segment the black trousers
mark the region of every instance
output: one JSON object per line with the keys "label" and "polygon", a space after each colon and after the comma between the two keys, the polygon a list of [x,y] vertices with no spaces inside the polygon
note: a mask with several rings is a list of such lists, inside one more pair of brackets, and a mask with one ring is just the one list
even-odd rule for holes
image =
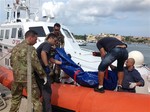
{"label": "black trousers", "polygon": [[43,112],[52,112],[51,100],[51,96],[52,92],[51,85],[50,76],[47,75],[47,82],[44,86],[44,80],[39,77],[39,75],[37,75],[36,71],[35,73],[36,81],[39,87],[41,94],[41,95],[43,99],[42,106],[43,104]]}

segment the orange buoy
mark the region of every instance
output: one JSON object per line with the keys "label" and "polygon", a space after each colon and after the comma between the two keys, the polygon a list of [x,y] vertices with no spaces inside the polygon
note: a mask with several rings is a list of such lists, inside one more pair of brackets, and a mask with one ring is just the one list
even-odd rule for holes
{"label": "orange buoy", "polygon": [[[13,80],[13,74],[12,70],[8,69],[4,67],[0,66],[0,83],[4,85],[6,87],[10,89],[11,89],[11,85]],[[23,90],[23,95],[26,96],[27,96],[26,90],[24,88]]]}
{"label": "orange buoy", "polygon": [[2,83],[2,84],[10,89],[11,89],[11,84],[13,80],[13,75],[12,70],[10,70],[4,67],[0,66],[0,83]]}

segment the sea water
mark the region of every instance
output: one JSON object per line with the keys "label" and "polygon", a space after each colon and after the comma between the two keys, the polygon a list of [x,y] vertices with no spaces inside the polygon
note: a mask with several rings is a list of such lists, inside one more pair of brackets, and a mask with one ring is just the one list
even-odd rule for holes
{"label": "sea water", "polygon": [[[129,46],[127,48],[128,52],[135,51],[139,51],[143,54],[144,58],[144,62],[149,68],[150,66],[150,45],[144,44],[130,43],[132,44],[126,44]],[[87,45],[85,46],[81,46],[81,48],[84,48],[96,51],[98,51],[97,46],[96,48],[96,43],[87,43]]]}

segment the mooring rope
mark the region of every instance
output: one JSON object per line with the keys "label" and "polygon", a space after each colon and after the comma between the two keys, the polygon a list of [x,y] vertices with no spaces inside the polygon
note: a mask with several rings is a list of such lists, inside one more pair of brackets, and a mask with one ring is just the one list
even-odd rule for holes
{"label": "mooring rope", "polygon": [[0,111],[6,108],[7,106],[7,105],[5,101],[2,97],[1,95],[0,97]]}
{"label": "mooring rope", "polygon": [[10,51],[9,53],[6,53],[1,59],[0,57],[0,61],[5,58],[5,57],[11,53]]}

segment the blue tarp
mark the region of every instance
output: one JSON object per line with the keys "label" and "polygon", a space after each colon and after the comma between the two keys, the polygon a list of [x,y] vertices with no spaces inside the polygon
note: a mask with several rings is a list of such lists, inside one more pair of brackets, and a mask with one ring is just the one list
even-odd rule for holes
{"label": "blue tarp", "polygon": [[[60,68],[73,79],[80,85],[83,86],[90,87],[94,87],[98,86],[98,71],[92,72],[85,71],[79,66],[74,62],[72,60],[66,53],[63,48],[57,48],[56,51],[57,52],[55,56],[55,59],[62,61],[62,65],[60,65]],[[104,88],[110,90],[114,90],[116,88],[117,84],[117,77],[116,73],[112,71],[108,71],[108,77],[104,79]]]}

